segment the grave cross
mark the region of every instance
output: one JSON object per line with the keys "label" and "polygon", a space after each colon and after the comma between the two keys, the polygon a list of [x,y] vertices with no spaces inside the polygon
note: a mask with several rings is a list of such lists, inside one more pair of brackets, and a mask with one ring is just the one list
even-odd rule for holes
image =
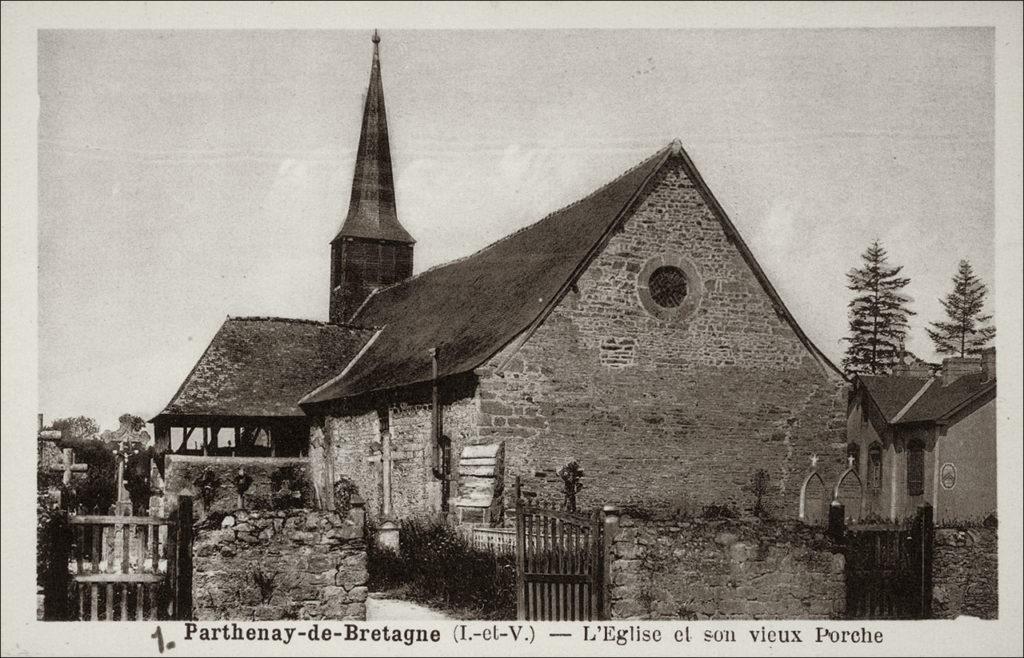
{"label": "grave cross", "polygon": [[386,519],[391,516],[392,508],[392,472],[394,462],[412,458],[416,456],[417,452],[408,450],[396,451],[392,449],[391,438],[391,433],[388,431],[383,433],[380,450],[367,458],[368,463],[380,463],[382,474],[382,517]]}
{"label": "grave cross", "polygon": [[84,463],[74,463],[74,449],[66,448],[62,450],[62,464],[56,465],[50,467],[52,471],[60,471],[63,473],[62,478],[62,483],[66,486],[70,485],[74,473],[84,473],[88,470],[88,465]]}
{"label": "grave cross", "polygon": [[115,506],[115,514],[119,516],[131,515],[132,507],[130,497],[125,486],[124,475],[126,463],[130,455],[140,453],[139,448],[132,445],[127,439],[122,439],[114,453],[117,459],[118,466],[117,475],[117,500]]}

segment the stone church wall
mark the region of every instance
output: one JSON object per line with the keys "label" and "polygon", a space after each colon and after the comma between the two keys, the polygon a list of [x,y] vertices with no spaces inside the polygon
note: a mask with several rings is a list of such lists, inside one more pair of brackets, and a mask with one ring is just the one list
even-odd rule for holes
{"label": "stone church wall", "polygon": [[[392,451],[405,454],[393,463],[392,480],[392,500],[395,519],[414,517],[441,512],[442,483],[434,477],[431,426],[431,409],[429,389],[402,392],[381,407],[391,409]],[[368,518],[373,522],[380,522],[383,507],[381,467],[379,463],[368,463],[366,458],[379,452],[381,435],[377,409],[372,409],[353,415],[326,416],[322,427],[315,427],[311,439],[311,462],[316,463],[331,463],[334,475],[318,474],[323,479],[345,477],[354,482],[365,500]],[[452,464],[456,464],[463,445],[478,442],[478,404],[470,389],[459,386],[445,392],[453,397],[444,399],[443,431],[452,441]],[[451,496],[457,495],[453,484]],[[318,459],[318,455],[327,455],[326,459]]]}
{"label": "stone church wall", "polygon": [[[480,441],[505,441],[507,481],[522,475],[524,489],[557,498],[560,484],[554,471],[569,460],[578,460],[585,473],[581,504],[669,503],[697,510],[712,504],[746,508],[753,502],[752,477],[761,468],[769,475],[767,502],[777,514],[796,515],[799,484],[813,452],[823,457],[819,467],[826,482],[833,482],[845,457],[846,387],[837,373],[825,373],[777,311],[736,248],[680,166],[667,166],[629,219],[538,330],[518,349],[508,348],[480,370]],[[678,264],[688,275],[690,297],[677,317],[647,309],[642,277],[659,264]]]}
{"label": "stone church wall", "polygon": [[338,619],[365,620],[367,569],[363,508],[355,506],[345,514],[300,509],[283,511],[234,510],[212,527],[202,524],[197,525],[194,541],[193,599],[196,618],[203,621],[223,620]]}
{"label": "stone church wall", "polygon": [[845,563],[843,555],[824,535],[823,530],[794,522],[765,522],[754,520],[654,519],[625,514],[620,518],[619,529],[611,548],[609,595],[611,619],[820,619],[841,618],[845,610]]}

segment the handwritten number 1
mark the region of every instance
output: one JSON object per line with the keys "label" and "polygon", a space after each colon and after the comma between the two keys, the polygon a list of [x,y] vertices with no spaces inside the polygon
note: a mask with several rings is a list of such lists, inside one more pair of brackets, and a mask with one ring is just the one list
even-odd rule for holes
{"label": "handwritten number 1", "polygon": [[[159,653],[163,653],[165,649],[165,645],[162,633],[161,627],[157,626],[156,631],[150,636],[158,641],[158,645]],[[166,649],[168,650],[173,649],[175,645],[175,641],[170,641],[166,643]]]}

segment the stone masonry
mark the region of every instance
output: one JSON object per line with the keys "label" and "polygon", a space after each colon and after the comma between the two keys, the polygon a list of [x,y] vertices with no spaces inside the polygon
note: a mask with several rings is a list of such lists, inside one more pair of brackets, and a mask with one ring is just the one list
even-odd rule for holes
{"label": "stone masonry", "polygon": [[344,514],[300,509],[283,511],[236,510],[227,514],[212,527],[207,523],[197,524],[194,542],[194,569],[193,592],[196,619],[207,621],[217,620],[342,619],[365,620],[365,602],[367,594],[367,561],[364,537],[364,514],[361,504]]}
{"label": "stone masonry", "polygon": [[[651,191],[542,326],[520,347],[508,347],[479,372],[480,435],[483,442],[505,440],[507,477],[524,476],[524,488],[557,495],[559,482],[553,471],[568,461],[578,459],[586,475],[581,504],[674,502],[700,507],[710,504],[750,505],[750,482],[755,469],[766,468],[770,479],[769,500],[777,512],[795,516],[800,478],[812,453],[821,454],[823,475],[829,482],[842,465],[846,402],[846,384],[836,373],[823,370],[779,313],[680,165],[664,169]],[[640,302],[640,272],[651,262],[686,261],[693,309],[668,320],[654,316]]]}
{"label": "stone masonry", "polygon": [[845,610],[845,558],[819,530],[794,522],[746,520],[653,519],[623,515],[611,551],[609,594],[611,619],[817,619],[840,618]]}
{"label": "stone masonry", "polygon": [[937,618],[954,618],[961,615],[965,615],[988,619],[998,618],[998,533],[996,528],[976,527],[972,528],[936,528],[933,558],[933,616]]}
{"label": "stone masonry", "polygon": [[[686,506],[697,512],[711,504],[746,509],[753,503],[752,478],[759,468],[767,471],[769,485],[763,501],[776,516],[796,517],[800,481],[812,454],[820,455],[819,470],[830,485],[845,464],[846,383],[839,375],[815,359],[773,303],[681,164],[674,160],[661,171],[622,225],[540,327],[506,346],[467,381],[444,382],[445,430],[452,440],[452,463],[457,465],[463,445],[504,443],[506,483],[521,475],[524,489],[551,500],[561,499],[557,468],[575,459],[586,473],[579,503],[586,509],[606,503]],[[399,517],[438,511],[441,485],[430,473],[430,404],[426,391],[399,391],[381,403],[391,410],[394,449],[419,451],[421,457],[396,463],[393,498]],[[379,436],[376,410],[334,411],[313,428],[310,461],[331,464],[335,475],[355,479],[373,517],[379,508],[379,470],[365,462]],[[651,309],[644,273],[663,263],[676,263],[687,273],[689,296],[678,315]],[[510,509],[512,487],[506,485],[504,507]]]}
{"label": "stone masonry", "polygon": [[[392,497],[394,516],[398,519],[439,513],[441,506],[441,483],[432,473],[431,409],[428,391],[408,391],[381,408],[389,409],[393,450],[412,455],[393,462]],[[380,521],[382,482],[380,463],[368,463],[368,458],[380,450],[382,437],[377,409],[366,409],[351,415],[326,417],[321,424],[315,424],[311,436],[311,467],[321,470],[314,477],[335,481],[341,476],[353,481],[366,502],[367,515],[374,522]],[[464,445],[479,443],[476,400],[459,388],[458,395],[444,399],[444,432],[450,437],[453,473]],[[451,497],[457,496],[453,482]]]}

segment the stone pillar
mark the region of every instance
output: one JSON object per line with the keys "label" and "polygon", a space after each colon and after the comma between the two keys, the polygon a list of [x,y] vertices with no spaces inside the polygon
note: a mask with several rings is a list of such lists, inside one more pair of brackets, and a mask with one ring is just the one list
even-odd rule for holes
{"label": "stone pillar", "polygon": [[613,505],[605,505],[602,510],[603,528],[603,566],[602,619],[611,619],[612,587],[612,566],[614,559],[614,543],[619,531],[620,509]]}

